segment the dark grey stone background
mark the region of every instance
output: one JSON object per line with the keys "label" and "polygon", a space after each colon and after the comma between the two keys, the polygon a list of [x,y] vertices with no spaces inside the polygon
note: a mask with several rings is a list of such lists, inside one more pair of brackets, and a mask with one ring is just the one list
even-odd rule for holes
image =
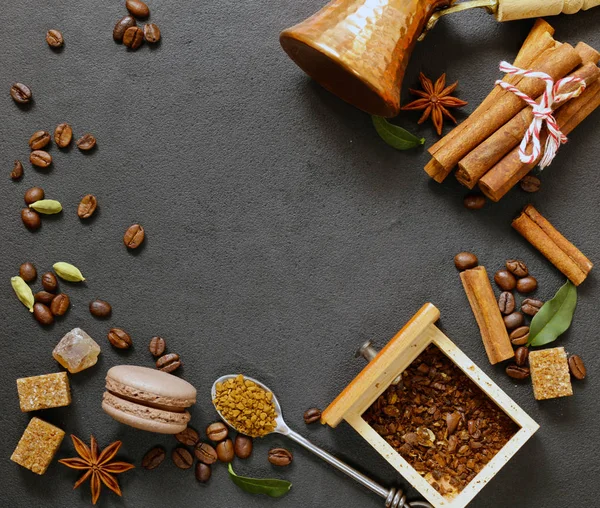
{"label": "dark grey stone background", "polygon": [[[368,116],[350,107],[308,80],[278,47],[278,31],[314,13],[323,0],[283,1],[151,2],[152,20],[160,26],[164,39],[158,47],[131,52],[111,40],[112,25],[125,13],[124,2],[3,2],[0,41],[0,166],[2,386],[0,421],[2,505],[14,507],[90,506],[89,485],[71,492],[78,474],[54,462],[45,476],[38,477],[8,460],[31,416],[20,412],[14,379],[62,370],[51,357],[52,348],[68,330],[79,325],[103,346],[97,366],[71,377],[73,401],[69,408],[42,411],[39,416],[85,439],[94,433],[102,447],[119,438],[124,442],[121,456],[138,464],[146,450],[157,443],[172,449],[174,438],[148,434],[118,424],[100,410],[105,371],[118,363],[153,365],[146,344],[155,333],[166,337],[170,351],[180,353],[186,366],[178,373],[200,390],[192,424],[201,429],[215,418],[208,391],[216,376],[239,371],[264,380],[278,395],[291,426],[386,485],[407,483],[346,424],[334,429],[304,426],[302,412],[313,405],[325,407],[364,366],[352,357],[356,346],[368,337],[382,345],[428,300],[440,307],[442,329],[542,426],[539,432],[471,505],[480,508],[575,506],[599,506],[597,443],[599,368],[597,320],[598,277],[595,271],[584,284],[572,328],[556,343],[585,358],[590,379],[575,385],[575,397],[537,403],[528,383],[516,384],[487,362],[477,328],[452,262],[455,252],[472,249],[492,272],[511,256],[525,259],[540,282],[539,298],[550,298],[565,278],[509,227],[511,219],[529,199],[592,260],[600,260],[598,195],[599,112],[587,119],[543,176],[543,191],[531,197],[516,189],[500,203],[472,213],[462,207],[465,190],[451,178],[442,186],[429,181],[422,169],[428,158],[424,150],[399,153],[378,139]],[[287,478],[295,484],[287,497],[277,500],[247,495],[230,483],[224,467],[217,467],[207,488],[196,483],[192,471],[179,471],[168,461],[151,473],[140,468],[119,477],[125,495],[121,500],[105,489],[98,506],[158,507],[167,505],[229,507],[381,507],[383,501],[282,437],[270,436],[257,444],[251,461],[234,463],[239,474]],[[533,22],[501,24],[481,11],[445,19],[415,52],[405,83],[414,87],[420,69],[435,77],[447,70],[450,80],[461,79],[457,94],[470,102],[461,119],[483,99],[498,76],[498,61],[513,58]],[[77,264],[88,278],[84,285],[60,284],[74,302],[67,316],[48,329],[41,328],[12,294],[9,279],[24,261],[33,261],[41,274],[59,259]],[[78,135],[91,131],[98,139],[98,149],[87,156],[76,149],[51,151],[55,161],[50,171],[35,171],[27,161],[29,135],[67,121]],[[19,216],[25,189],[41,184],[48,197],[60,200],[66,210],[58,217],[45,218],[38,233],[26,231]],[[600,45],[599,10],[553,19],[559,40]],[[147,229],[147,243],[138,252],[128,252],[120,241],[125,228],[138,220]],[[290,447],[296,455],[292,468],[276,470],[265,461],[268,448],[279,445]],[[129,330],[136,346],[126,354],[111,348],[104,337],[112,325]],[[22,111],[7,94],[15,80],[30,84],[36,99],[32,108]],[[76,217],[76,204],[85,193],[97,194],[101,208],[94,219],[83,223]],[[97,296],[113,303],[114,313],[107,322],[93,319],[86,304]],[[417,113],[402,113],[399,123],[427,137],[428,146],[437,138],[429,125],[416,128]],[[48,28],[61,28],[67,41],[63,52],[52,52],[43,39]],[[16,184],[8,178],[14,158],[24,160],[25,178]],[[73,456],[73,447],[67,438],[58,456]]]}

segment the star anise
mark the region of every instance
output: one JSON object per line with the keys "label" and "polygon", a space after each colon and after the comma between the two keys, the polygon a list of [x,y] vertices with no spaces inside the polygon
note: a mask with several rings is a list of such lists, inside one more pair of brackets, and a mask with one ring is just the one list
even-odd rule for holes
{"label": "star anise", "polygon": [[448,111],[448,108],[459,107],[463,107],[469,103],[449,95],[457,88],[458,82],[446,87],[446,75],[445,73],[437,80],[435,84],[421,72],[419,77],[423,90],[418,90],[410,89],[411,94],[422,97],[402,107],[403,110],[425,110],[418,123],[421,124],[427,120],[430,116],[438,134],[441,136],[443,127],[444,117],[448,118],[456,124],[457,122],[453,115]]}
{"label": "star anise", "polygon": [[133,464],[117,461],[111,461],[115,456],[122,445],[122,441],[115,441],[107,447],[101,452],[94,437],[92,435],[89,448],[83,441],[71,434],[72,440],[76,451],[80,457],[59,460],[60,463],[72,469],[82,470],[86,471],[74,485],[74,490],[78,487],[91,476],[91,485],[92,503],[95,505],[100,495],[102,483],[111,490],[121,497],[122,494],[117,480],[113,475],[122,473],[134,468]]}

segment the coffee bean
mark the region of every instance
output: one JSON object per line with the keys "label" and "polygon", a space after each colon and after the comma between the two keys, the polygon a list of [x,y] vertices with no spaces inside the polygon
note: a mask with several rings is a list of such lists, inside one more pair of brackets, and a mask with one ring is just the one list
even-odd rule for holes
{"label": "coffee bean", "polygon": [[32,165],[42,168],[46,168],[51,165],[52,161],[52,156],[45,151],[41,150],[35,150],[30,153],[29,159]]}
{"label": "coffee bean", "polygon": [[498,303],[499,308],[502,314],[507,315],[511,314],[515,309],[516,304],[515,303],[515,299],[512,293],[508,291],[503,291],[500,295]]}
{"label": "coffee bean", "polygon": [[523,325],[524,317],[521,313],[517,311],[510,314],[504,317],[504,322],[507,329],[510,330],[517,328]]}
{"label": "coffee bean", "polygon": [[228,463],[232,462],[235,456],[233,444],[230,438],[225,440],[221,442],[217,445],[216,450],[218,458],[221,462]]}
{"label": "coffee bean", "polygon": [[70,125],[66,123],[60,123],[56,128],[54,132],[54,138],[55,142],[59,148],[66,148],[71,142],[73,133],[72,129]]}
{"label": "coffee bean", "polygon": [[170,353],[162,356],[156,362],[156,367],[160,370],[169,373],[174,371],[180,367],[182,363],[181,363],[179,355],[174,353]]}
{"label": "coffee bean", "polygon": [[50,325],[54,322],[54,318],[52,313],[49,307],[44,304],[38,302],[34,304],[33,309],[34,310],[33,314],[36,320],[41,324],[45,326]]}
{"label": "coffee bean", "polygon": [[176,447],[172,453],[172,459],[174,463],[178,468],[183,469],[189,469],[193,464],[193,458],[190,452],[186,449],[182,447]]}
{"label": "coffee bean", "polygon": [[30,282],[34,281],[37,276],[37,271],[34,265],[30,262],[26,262],[21,265],[19,270],[19,274],[22,279],[26,282]]}
{"label": "coffee bean", "polygon": [[126,30],[123,36],[123,44],[129,48],[133,50],[138,49],[141,45],[144,39],[143,30],[136,26],[137,27],[131,27]]}
{"label": "coffee bean", "polygon": [[525,314],[531,316],[535,316],[539,311],[544,304],[545,303],[540,300],[527,298],[522,301],[521,311]]}
{"label": "coffee bean", "polygon": [[46,291],[39,291],[41,292],[37,292],[34,296],[34,301],[42,303],[46,305],[50,305],[53,300],[57,295],[54,294]]}
{"label": "coffee bean", "polygon": [[206,443],[198,443],[194,449],[194,453],[197,459],[205,464],[210,465],[214,463],[218,460],[218,454],[216,450],[210,444]]}
{"label": "coffee bean", "polygon": [[128,228],[124,235],[123,240],[125,246],[131,249],[136,249],[141,245],[145,238],[145,233],[144,228],[138,224],[134,224]]}
{"label": "coffee bean", "polygon": [[449,436],[453,434],[456,430],[459,424],[461,419],[461,415],[456,410],[452,413],[448,413],[446,416],[447,435]]}
{"label": "coffee bean", "polygon": [[509,377],[520,380],[527,379],[530,375],[530,369],[527,367],[521,367],[517,365],[510,365],[506,367],[506,373]]}
{"label": "coffee bean", "polygon": [[13,169],[10,175],[11,179],[16,180],[20,180],[18,179],[22,178],[24,172],[22,163],[18,160],[14,161]]}
{"label": "coffee bean", "polygon": [[113,328],[108,331],[107,337],[112,346],[119,349],[129,349],[132,345],[132,340],[129,334],[123,330],[119,328]]}
{"label": "coffee bean", "polygon": [[41,226],[41,218],[39,214],[33,210],[29,208],[25,208],[21,210],[21,217],[24,224],[29,230],[38,230]]}
{"label": "coffee bean", "polygon": [[148,6],[143,1],[139,0],[126,0],[126,7],[129,12],[134,16],[141,18],[145,18],[149,16],[150,12]]}
{"label": "coffee bean", "polygon": [[96,146],[96,139],[91,133],[86,133],[76,141],[76,145],[80,150],[85,151],[90,150]]}
{"label": "coffee bean", "polygon": [[39,130],[32,135],[29,140],[29,147],[33,150],[37,150],[41,149],[45,147],[50,143],[51,139],[49,131]]}
{"label": "coffee bean", "polygon": [[58,30],[52,29],[47,31],[46,37],[46,41],[50,47],[54,48],[58,48],[62,47],[64,43],[64,39],[62,33]]}
{"label": "coffee bean", "polygon": [[525,192],[532,193],[539,191],[541,186],[541,182],[540,179],[532,175],[527,175],[521,179],[520,184],[521,187]]}
{"label": "coffee bean", "polygon": [[93,195],[89,194],[84,196],[80,202],[78,206],[78,217],[82,219],[86,219],[92,216],[97,208],[97,198]]}
{"label": "coffee bean", "polygon": [[149,351],[154,357],[158,357],[164,354],[166,347],[166,341],[161,337],[157,336],[152,338],[149,344]]}
{"label": "coffee bean", "polygon": [[12,85],[10,90],[10,94],[14,101],[21,104],[25,104],[29,103],[32,99],[32,93],[29,87],[21,83],[16,83]]}
{"label": "coffee bean", "polygon": [[144,456],[142,460],[142,467],[147,470],[152,470],[156,468],[164,461],[166,454],[165,450],[162,447],[158,446],[149,450]]}
{"label": "coffee bean", "polygon": [[321,417],[321,410],[317,408],[309,408],[304,414],[304,422],[307,424],[311,424],[319,421]]}
{"label": "coffee bean", "polygon": [[291,464],[293,457],[292,453],[286,449],[282,448],[272,448],[268,453],[268,461],[273,465],[282,467]]}
{"label": "coffee bean", "polygon": [[581,358],[577,355],[573,355],[569,357],[568,362],[569,366],[572,376],[579,380],[583,380],[586,376],[587,372],[584,364]]}
{"label": "coffee bean", "polygon": [[506,260],[506,268],[513,274],[517,277],[524,277],[528,275],[528,268],[525,263],[519,260]]}
{"label": "coffee bean", "polygon": [[51,272],[47,272],[42,275],[41,281],[42,285],[46,291],[51,292],[56,292],[58,285],[58,281],[55,275]]}
{"label": "coffee bean", "polygon": [[51,311],[54,316],[60,316],[64,315],[67,311],[70,305],[70,299],[68,295],[63,293],[60,293],[54,297],[51,303],[50,308]]}
{"label": "coffee bean", "polygon": [[197,481],[201,483],[206,483],[210,480],[211,474],[211,467],[201,462],[197,462],[195,468],[195,476]]}
{"label": "coffee bean", "polygon": [[124,33],[128,28],[136,26],[136,21],[131,15],[127,15],[118,21],[115,26],[113,30],[113,39],[118,42],[122,42]]}
{"label": "coffee bean", "polygon": [[89,310],[91,314],[95,317],[100,318],[106,318],[110,316],[112,311],[112,307],[108,302],[98,299],[93,301],[89,305]]}
{"label": "coffee bean", "polygon": [[515,329],[511,332],[509,336],[511,343],[515,346],[521,346],[527,344],[529,337],[530,328],[527,326],[522,326]]}
{"label": "coffee bean", "polygon": [[495,274],[494,279],[497,285],[504,291],[509,291],[513,290],[516,286],[517,282],[513,274],[506,270],[500,270]]}
{"label": "coffee bean", "polygon": [[211,424],[206,428],[206,432],[207,436],[211,441],[215,442],[219,442],[227,438],[229,430],[225,424],[221,422],[216,422]]}
{"label": "coffee bean", "polygon": [[529,275],[525,277],[518,280],[516,287],[517,291],[523,294],[531,293],[536,290],[538,285],[537,281],[534,277]]}
{"label": "coffee bean", "polygon": [[24,199],[26,204],[28,205],[40,200],[44,199],[45,193],[43,189],[39,187],[32,187],[25,192]]}
{"label": "coffee bean", "polygon": [[456,268],[462,271],[476,267],[478,264],[478,258],[473,254],[469,252],[461,252],[454,257],[454,261]]}
{"label": "coffee bean", "polygon": [[144,35],[145,40],[149,43],[155,43],[159,41],[161,37],[161,33],[159,27],[153,23],[145,24],[143,29]]}
{"label": "coffee bean", "polygon": [[234,444],[234,451],[236,456],[241,459],[245,459],[249,458],[252,452],[253,448],[253,440],[251,437],[240,434],[237,434]]}
{"label": "coffee bean", "polygon": [[525,366],[527,363],[529,352],[528,348],[524,346],[520,346],[515,352],[515,361],[518,366],[521,367]]}
{"label": "coffee bean", "polygon": [[190,427],[186,427],[181,433],[175,434],[175,438],[181,443],[187,446],[194,446],[198,443],[199,439],[199,435],[197,431]]}
{"label": "coffee bean", "polygon": [[463,201],[465,208],[472,210],[478,210],[484,207],[486,201],[485,197],[481,194],[468,194]]}

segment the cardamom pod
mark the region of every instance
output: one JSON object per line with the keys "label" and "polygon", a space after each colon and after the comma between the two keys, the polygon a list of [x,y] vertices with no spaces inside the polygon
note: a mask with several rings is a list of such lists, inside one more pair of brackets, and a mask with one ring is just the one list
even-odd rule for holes
{"label": "cardamom pod", "polygon": [[73,265],[65,262],[58,262],[53,265],[54,270],[58,276],[67,281],[73,282],[77,282],[86,281],[79,269]]}
{"label": "cardamom pod", "polygon": [[40,213],[47,214],[56,214],[62,212],[62,206],[60,202],[55,200],[47,199],[42,199],[44,200],[39,200],[29,205],[29,207]]}
{"label": "cardamom pod", "polygon": [[33,312],[34,296],[32,291],[28,284],[20,276],[16,276],[11,278],[11,284],[19,300],[28,308],[30,312]]}

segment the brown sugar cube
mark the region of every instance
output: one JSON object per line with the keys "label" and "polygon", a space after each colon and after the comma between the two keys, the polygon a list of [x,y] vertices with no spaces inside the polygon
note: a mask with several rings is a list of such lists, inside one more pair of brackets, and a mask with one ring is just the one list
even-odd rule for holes
{"label": "brown sugar cube", "polygon": [[38,418],[35,417],[31,419],[11,457],[12,461],[26,468],[39,475],[44,474],[52,461],[65,435],[63,430]]}
{"label": "brown sugar cube", "polygon": [[21,411],[26,412],[44,409],[67,406],[71,403],[71,397],[68,377],[66,372],[62,372],[51,374],[17,379],[17,387],[19,396]]}
{"label": "brown sugar cube", "polygon": [[561,347],[530,352],[529,357],[530,368],[535,400],[542,400],[573,395],[568,363],[566,352],[563,347]]}

